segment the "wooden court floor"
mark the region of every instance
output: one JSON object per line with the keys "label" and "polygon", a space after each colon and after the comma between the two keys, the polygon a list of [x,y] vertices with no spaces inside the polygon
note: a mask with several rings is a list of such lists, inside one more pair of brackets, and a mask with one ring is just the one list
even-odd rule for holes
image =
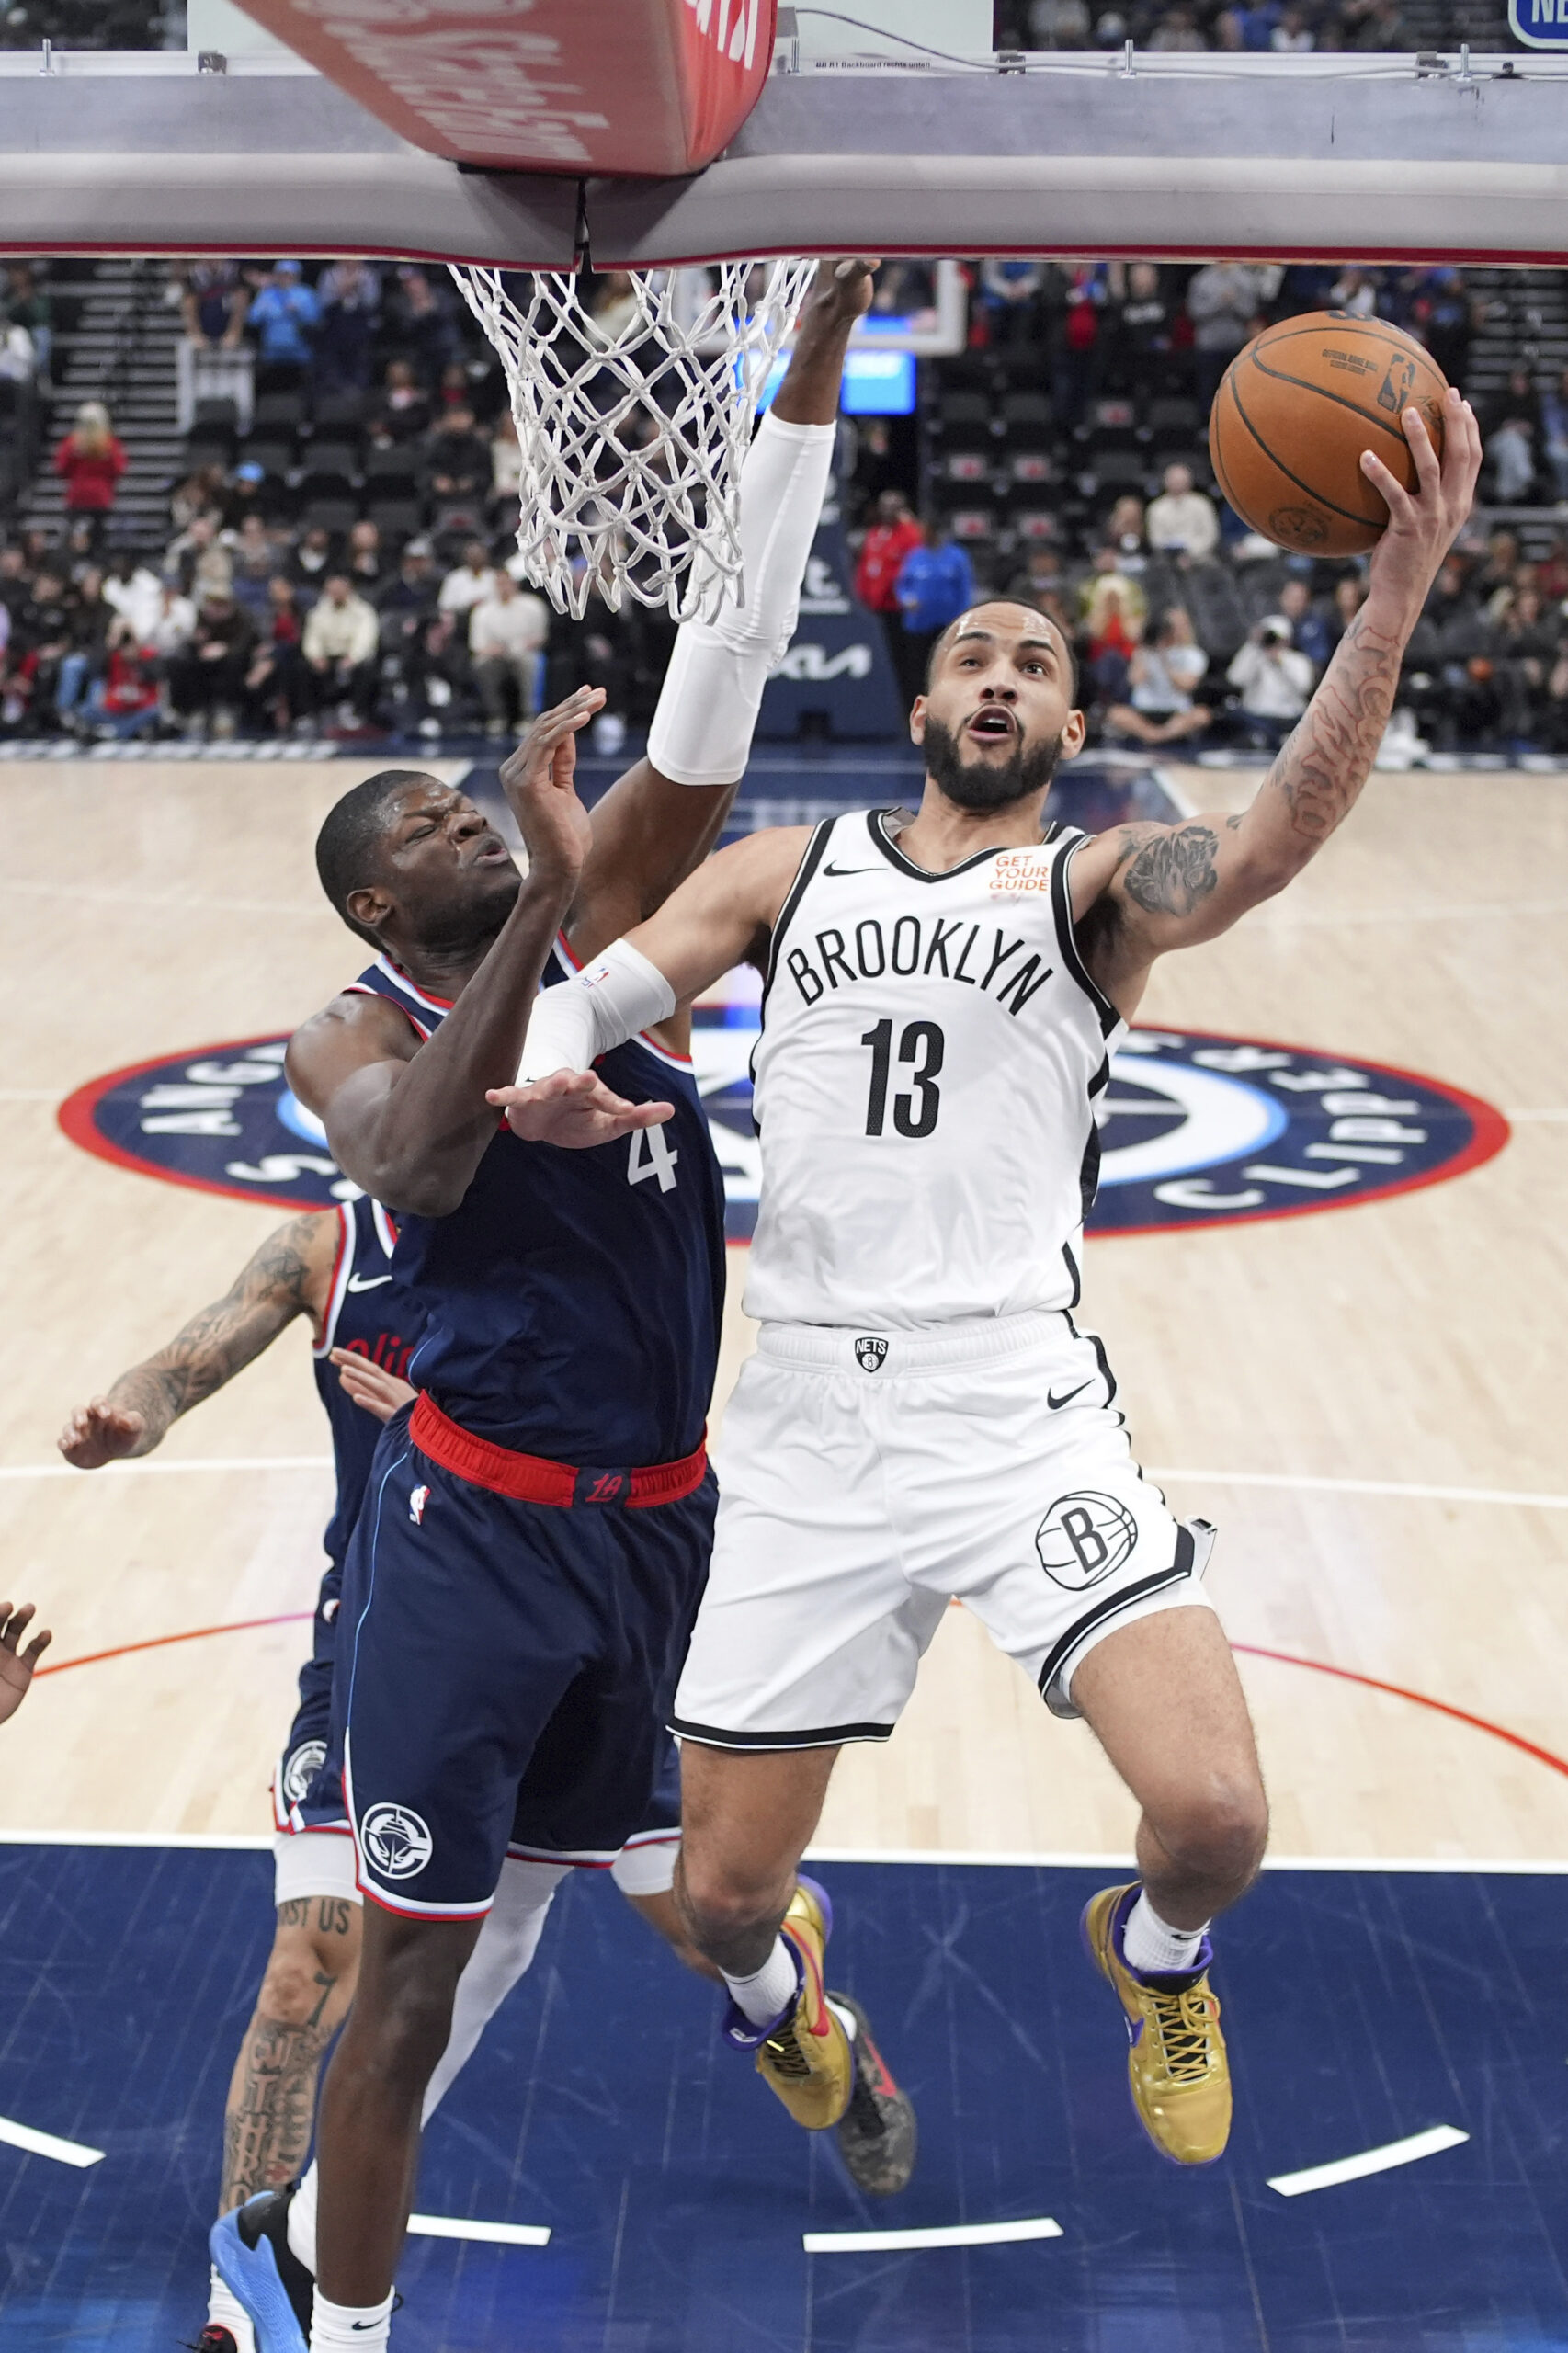
{"label": "wooden court floor", "polygon": [[[1085,1306],[1116,1364],[1140,1459],[1159,1471],[1175,1506],[1221,1523],[1212,1582],[1256,1712],[1280,1853],[1304,1857],[1567,1860],[1568,1654],[1568,779],[1517,774],[1376,779],[1356,817],[1300,884],[1231,936],[1160,971],[1141,1018],[1308,1044],[1431,1074],[1504,1108],[1514,1132],[1501,1155],[1452,1183],[1297,1221],[1103,1240],[1090,1248]],[[0,1584],[40,1603],[56,1633],[53,1673],[0,1739],[0,1829],[243,1835],[267,1829],[266,1773],[287,1723],[306,1629],[291,1621],[139,1651],[161,1636],[309,1610],[329,1493],[324,1471],[269,1465],[325,1451],[302,1329],[176,1430],[150,1470],[70,1473],[52,1443],[66,1413],[219,1291],[279,1213],[126,1173],[75,1148],[55,1124],[59,1100],[93,1075],[192,1045],[290,1028],[356,969],[359,959],[316,892],[309,845],[324,809],[361,771],[343,762],[267,767],[46,762],[0,767],[0,983],[10,1015],[0,1102],[6,1137]],[[887,1749],[849,1752],[832,1792],[822,1842],[838,1849],[1090,1855],[1128,1846],[1131,1809],[1084,1730],[1050,1722],[1031,1688],[957,1609],[938,1638],[910,1714]],[[1188,775],[1198,806],[1235,806],[1245,780]],[[719,1406],[749,1336],[733,1294]],[[1371,1687],[1392,1684],[1479,1722]]]}

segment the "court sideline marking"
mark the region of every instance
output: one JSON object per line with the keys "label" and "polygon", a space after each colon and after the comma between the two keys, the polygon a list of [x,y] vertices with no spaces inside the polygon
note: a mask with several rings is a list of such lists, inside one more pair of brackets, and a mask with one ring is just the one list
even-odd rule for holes
{"label": "court sideline marking", "polygon": [[0,2118],[0,2142],[29,2154],[40,2155],[76,2168],[91,2167],[102,2161],[106,2153],[89,2146],[41,2131],[5,2118]]}
{"label": "court sideline marking", "polygon": [[1411,2163],[1468,2143],[1470,2134],[1451,2126],[1437,2126],[1395,2142],[1312,2167],[1268,2178],[1267,2186],[1283,2197],[1293,2197],[1360,2178]]}
{"label": "court sideline marking", "polygon": [[1050,2217],[990,2223],[964,2224],[898,2230],[803,2234],[802,2245],[807,2254],[820,2254],[902,2251],[1003,2244],[1062,2237],[1062,2228]]}

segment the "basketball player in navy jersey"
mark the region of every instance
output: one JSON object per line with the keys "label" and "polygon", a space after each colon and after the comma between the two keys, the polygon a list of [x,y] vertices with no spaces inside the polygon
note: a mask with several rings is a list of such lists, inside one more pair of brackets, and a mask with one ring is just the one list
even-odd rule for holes
{"label": "basketball player in navy jersey", "polygon": [[[366,780],[331,811],[316,845],[324,889],[375,961],[293,1040],[287,1066],[295,1095],[322,1119],[338,1165],[398,1216],[397,1265],[429,1319],[410,1368],[419,1401],[387,1426],[347,1566],[334,1719],[342,1719],[343,1782],[367,1906],[358,1995],[322,2092],[312,2353],[370,2353],[384,2343],[415,2170],[422,2094],[449,2034],[454,1993],[512,1846],[557,1871],[613,1856],[641,1818],[659,1760],[659,1736],[706,1572],[714,1500],[702,1435],[716,1366],[724,1280],[723,1191],[679,1027],[629,1040],[599,1079],[562,1082],[576,1156],[518,1142],[484,1098],[516,1072],[536,995],[660,903],[712,847],[743,771],[766,674],[787,642],[827,480],[846,339],[870,297],[867,267],[824,264],[803,315],[790,371],[747,458],[740,495],[745,605],[680,631],[649,750],[593,812],[533,841],[526,881],[473,802],[428,776],[397,769]],[[259,2200],[213,2245],[267,2353],[303,2353],[305,2339],[282,2277],[295,2216]],[[861,2029],[858,2126],[840,2142],[872,2187],[893,2188],[890,2146],[914,2156],[908,2111]],[[604,699],[586,688],[536,721],[500,773],[515,808],[541,772],[571,784],[576,735]],[[820,1995],[821,1912],[803,1904],[800,1926]],[[849,2124],[849,2084],[807,2121]],[[782,2080],[801,2064],[792,2046],[778,2054]]]}
{"label": "basketball player in navy jersey", "polygon": [[[1226,2145],[1232,2098],[1206,1931],[1258,1870],[1267,1820],[1250,1722],[1226,1642],[1199,1585],[1212,1530],[1177,1524],[1134,1461],[1101,1344],[1075,1327],[1083,1226],[1098,1173],[1095,1105],[1157,956],[1213,938],[1291,881],[1348,813],[1369,775],[1393,704],[1404,646],[1473,496],[1481,448],[1471,410],[1449,391],[1440,460],[1415,410],[1403,415],[1419,485],[1408,494],[1370,451],[1361,462],[1392,517],[1371,557],[1368,595],[1306,713],[1244,813],[1119,827],[1092,839],[1040,820],[1054,766],[1084,742],[1072,651],[1050,617],[1011,600],[982,603],[943,632],[910,725],[928,767],[919,813],[858,812],[816,828],[760,833],[722,852],[652,919],[537,1009],[517,1086],[494,1092],[520,1137],[573,1141],[559,1089],[595,1067],[609,1077],[620,1040],[749,958],[767,973],[755,1074],[763,1183],[745,1303],[762,1329],[725,1415],[717,1549],[671,1722],[683,1742],[683,1859],[676,1883],[694,1935],[732,1986],[733,2041],[772,2035],[804,2002],[797,1954],[779,1932],[841,1745],[889,1737],[949,1596],[959,1595],[1061,1715],[1083,1714],[1142,1808],[1136,1881],[1102,1891],[1085,1913],[1085,1940],[1126,2017],[1134,2108],[1155,2146],[1179,2164],[1209,2162]],[[826,2080],[847,2064],[832,2038],[801,2045]],[[525,833],[573,821],[525,808]],[[540,776],[534,799],[570,787]]]}
{"label": "basketball player in navy jersey", "polygon": [[[227,1295],[193,1317],[171,1341],[71,1416],[59,1442],[66,1460],[84,1471],[151,1453],[178,1417],[227,1384],[300,1316],[311,1322],[315,1382],[332,1429],[337,1500],[323,1541],[329,1562],[318,1593],[312,1655],[300,1673],[300,1705],[274,1776],[276,1931],[263,1982],[236,2060],[226,2104],[220,2216],[297,2177],[308,2153],[320,2063],[352,2001],[359,1957],[361,1903],[342,1807],[324,1809],[302,1836],[294,1827],[326,1745],[344,1555],[359,1509],[381,1425],[415,1397],[403,1375],[423,1319],[391,1271],[394,1233],[385,1211],[364,1196],[332,1213],[307,1212],[277,1228],[242,1270]],[[531,1961],[545,1914],[533,1868],[513,1861],[459,1992],[450,2041],[425,2097],[426,2120],[472,2052],[484,2025]],[[619,1886],[690,1967],[710,1969],[684,1940],[669,1892],[678,1838],[678,1774],[671,1743],[650,1806],[610,1870]],[[250,2353],[251,2323],[214,2268],[199,2353]],[[0,1608],[0,1706],[6,1685],[8,1632]],[[17,1663],[30,1665],[50,1638],[44,1634]]]}

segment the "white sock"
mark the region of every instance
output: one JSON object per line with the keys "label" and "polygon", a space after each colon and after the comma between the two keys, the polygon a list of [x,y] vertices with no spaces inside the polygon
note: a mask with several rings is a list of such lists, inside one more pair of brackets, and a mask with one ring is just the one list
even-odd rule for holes
{"label": "white sock", "polygon": [[336,2305],[325,2298],[318,2288],[314,2294],[309,2353],[382,2353],[388,2344],[393,2297],[391,2292],[381,2303],[369,2307],[347,2307]]}
{"label": "white sock", "polygon": [[830,1997],[826,1997],[826,2006],[841,2025],[848,2040],[853,2044],[857,2032],[857,2023],[852,2012]]}
{"label": "white sock", "polygon": [[314,2279],[316,2269],[316,2222],[319,2179],[316,2163],[313,2158],[288,2208],[286,2236],[290,2250]]}
{"label": "white sock", "polygon": [[1177,1973],[1197,1968],[1199,1950],[1210,1923],[1190,1931],[1171,1927],[1154,1912],[1146,1892],[1142,1889],[1123,1930],[1123,1956],[1129,1967],[1141,1973]]}
{"label": "white sock", "polygon": [[737,2006],[752,2025],[769,2026],[794,2001],[798,1987],[798,1967],[792,1948],[778,1935],[768,1957],[757,1972],[738,1978],[724,1972],[724,1981]]}
{"label": "white sock", "polygon": [[214,2268],[210,2273],[208,2317],[210,2324],[228,2329],[233,2337],[240,2353],[256,2353],[253,2327],[249,2317]]}
{"label": "white sock", "polygon": [[[422,2111],[422,2126],[427,2123],[476,2046],[486,2025],[533,1961],[553,1894],[571,1867],[509,1860],[504,1869],[495,1899],[457,1987],[449,2040],[426,2088]],[[290,2205],[287,2235],[291,2252],[315,2277],[318,2171],[313,2159]]]}

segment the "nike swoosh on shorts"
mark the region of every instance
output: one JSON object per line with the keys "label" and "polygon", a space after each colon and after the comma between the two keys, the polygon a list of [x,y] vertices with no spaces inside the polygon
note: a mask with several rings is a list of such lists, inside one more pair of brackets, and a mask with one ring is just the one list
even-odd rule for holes
{"label": "nike swoosh on shorts", "polygon": [[1092,1383],[1093,1375],[1075,1388],[1059,1396],[1052,1391],[1048,1391],[1048,1407],[1051,1410],[1059,1410],[1079,1394]]}

